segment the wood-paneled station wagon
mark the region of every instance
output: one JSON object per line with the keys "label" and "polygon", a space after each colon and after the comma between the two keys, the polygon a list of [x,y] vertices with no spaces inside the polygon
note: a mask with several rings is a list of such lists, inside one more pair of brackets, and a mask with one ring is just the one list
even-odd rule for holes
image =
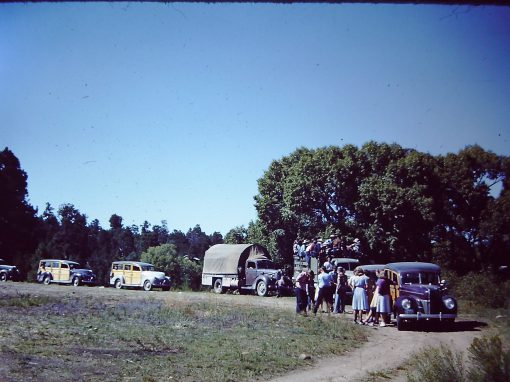
{"label": "wood-paneled station wagon", "polygon": [[135,261],[117,261],[112,263],[109,285],[116,287],[118,289],[125,287],[142,288],[147,291],[149,291],[154,288],[160,288],[164,291],[170,290],[171,283],[171,279],[162,272],[156,271],[154,265],[147,263]]}
{"label": "wood-paneled station wagon", "polygon": [[391,281],[390,290],[393,303],[393,312],[397,322],[397,326],[398,330],[403,330],[411,323],[422,321],[438,322],[447,325],[453,323],[457,316],[457,301],[448,291],[443,280],[441,282],[440,273],[440,266],[431,263],[417,262],[399,262],[387,264],[384,271],[387,279]]}

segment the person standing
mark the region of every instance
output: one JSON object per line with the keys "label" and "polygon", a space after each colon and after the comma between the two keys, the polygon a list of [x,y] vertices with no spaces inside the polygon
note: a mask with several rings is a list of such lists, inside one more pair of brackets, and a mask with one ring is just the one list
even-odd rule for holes
{"label": "person standing", "polygon": [[333,295],[332,286],[333,282],[331,274],[327,272],[325,267],[320,267],[320,273],[318,277],[318,286],[319,288],[317,300],[314,306],[313,313],[316,315],[318,308],[324,300],[326,302],[328,315],[330,314],[333,303]]}
{"label": "person standing", "polygon": [[389,313],[391,313],[390,292],[390,283],[386,278],[382,270],[379,274],[379,278],[376,284],[376,292],[378,295],[377,299],[376,312],[376,316],[375,320],[377,321],[380,315],[382,316],[379,325],[382,327],[386,326],[389,317]]}
{"label": "person standing", "polygon": [[[356,277],[353,281],[354,291],[353,289],[352,308],[354,311],[354,323],[358,323],[364,325],[363,317],[363,313],[369,310],[369,304],[366,290],[368,283],[368,277],[364,275],[363,269],[358,268],[356,272]],[[358,314],[359,316],[359,323],[358,320]]]}
{"label": "person standing", "polygon": [[346,293],[349,288],[348,283],[348,278],[345,274],[345,271],[343,267],[338,267],[337,285],[336,290],[335,300],[334,307],[334,313],[344,313],[345,311]]}
{"label": "person standing", "polygon": [[307,287],[309,280],[308,268],[304,268],[302,272],[301,272],[296,279],[295,291],[296,299],[296,313],[299,314],[307,315],[306,311],[308,302],[307,299]]}
{"label": "person standing", "polygon": [[307,286],[307,310],[310,311],[312,310],[314,305],[315,305],[315,295],[316,291],[315,284],[315,275],[312,269],[309,272],[309,280]]}

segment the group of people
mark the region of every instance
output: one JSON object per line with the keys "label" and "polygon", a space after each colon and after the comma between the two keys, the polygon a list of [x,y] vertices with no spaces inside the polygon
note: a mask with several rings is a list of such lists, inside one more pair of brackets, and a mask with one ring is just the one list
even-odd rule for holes
{"label": "group of people", "polygon": [[357,238],[354,239],[352,244],[347,245],[338,235],[333,234],[327,239],[315,238],[311,240],[306,239],[302,240],[296,239],[293,244],[293,251],[294,257],[302,260],[306,260],[309,268],[310,266],[311,258],[315,257],[319,259],[320,264],[324,263],[326,258],[329,256],[336,257],[359,257],[361,252],[360,247],[360,240]]}
{"label": "group of people", "polygon": [[[329,271],[326,262],[319,270],[317,289],[314,280],[315,276],[314,272],[306,268],[297,276],[295,285],[296,305],[296,313],[306,315],[311,311],[315,316],[320,308],[325,303],[327,308],[324,312],[337,314],[344,313],[348,292],[352,292],[352,307],[354,314],[354,323],[384,326],[389,322],[391,310],[390,283],[382,271],[377,272],[375,278],[368,272],[364,272],[361,267],[356,268],[353,275],[349,280],[342,267],[336,267]],[[367,315],[364,321],[363,314]]]}

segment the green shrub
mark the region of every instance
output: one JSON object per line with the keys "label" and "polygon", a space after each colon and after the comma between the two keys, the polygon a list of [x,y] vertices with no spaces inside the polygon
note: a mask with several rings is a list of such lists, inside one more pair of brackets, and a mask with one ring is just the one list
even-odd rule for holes
{"label": "green shrub", "polygon": [[412,363],[414,374],[408,376],[408,381],[413,382],[457,382],[465,381],[465,373],[462,353],[454,353],[442,344],[440,348],[428,347],[418,354]]}
{"label": "green shrub", "polygon": [[502,345],[502,342],[499,336],[489,337],[475,338],[472,343],[469,349],[469,364],[467,364],[462,352],[453,352],[444,345],[438,348],[430,347],[417,354],[411,365],[413,373],[408,375],[408,381],[413,382],[426,382],[430,381],[441,382],[483,382],[487,381],[496,382],[505,382],[510,381],[510,350],[505,350]]}
{"label": "green shrub", "polygon": [[489,338],[475,338],[472,343],[469,349],[469,357],[471,361],[471,366],[468,372],[468,380],[473,382],[484,381],[503,382],[510,381],[510,350],[504,350],[502,346],[502,340],[497,336]]}
{"label": "green shrub", "polygon": [[[444,272],[444,275],[448,281],[449,287],[457,298],[474,307],[485,308],[510,308],[510,281],[503,281],[498,279],[490,273],[469,273],[463,276],[459,276],[453,273]],[[486,293],[489,289],[491,293]]]}

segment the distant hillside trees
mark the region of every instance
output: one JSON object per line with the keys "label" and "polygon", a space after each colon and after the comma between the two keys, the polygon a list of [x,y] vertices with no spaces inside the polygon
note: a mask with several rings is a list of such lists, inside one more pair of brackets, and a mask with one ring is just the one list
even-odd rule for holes
{"label": "distant hillside trees", "polygon": [[[259,215],[258,231],[263,233],[267,240],[276,243],[275,253],[285,265],[292,263],[292,244],[295,238],[310,238],[337,232],[348,242],[360,238],[366,260],[381,263],[392,261],[436,261],[460,271],[465,271],[499,265],[509,261],[510,246],[509,239],[509,159],[484,150],[478,146],[470,146],[456,154],[436,156],[392,144],[369,142],[359,149],[351,145],[313,149],[300,148],[279,160],[273,161],[258,182],[259,192],[255,197],[255,206]],[[501,189],[499,194],[491,191]]]}

